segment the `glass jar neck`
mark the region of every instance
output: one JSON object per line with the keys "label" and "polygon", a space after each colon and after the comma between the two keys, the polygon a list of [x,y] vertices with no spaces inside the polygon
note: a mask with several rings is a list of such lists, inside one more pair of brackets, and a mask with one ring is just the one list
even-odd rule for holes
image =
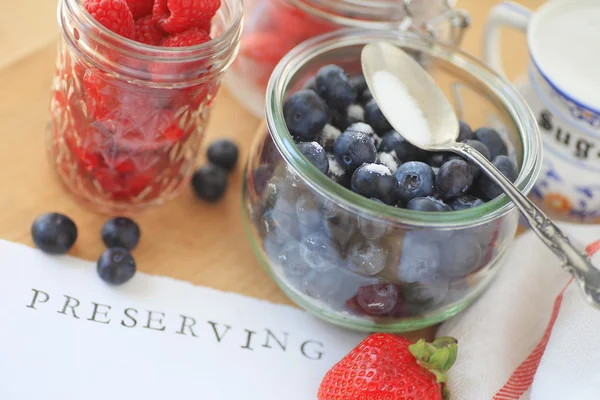
{"label": "glass jar neck", "polygon": [[419,25],[430,19],[442,14],[448,5],[447,0],[421,0],[417,1],[395,0],[372,0],[368,1],[360,0],[283,0],[311,14],[343,26],[349,27],[372,28],[396,28],[405,17],[410,16],[414,19],[415,24]]}
{"label": "glass jar neck", "polygon": [[123,37],[109,30],[96,21],[85,9],[80,0],[61,0],[58,7],[58,20],[63,39],[67,44],[70,51],[77,53],[79,59],[84,60],[91,67],[99,68],[105,72],[129,81],[134,80],[147,86],[162,86],[170,84],[186,86],[207,81],[224,72],[233,61],[238,48],[241,34],[243,9],[241,0],[223,0],[221,7],[213,19],[212,40],[197,46],[182,48],[169,48],[146,45]]}

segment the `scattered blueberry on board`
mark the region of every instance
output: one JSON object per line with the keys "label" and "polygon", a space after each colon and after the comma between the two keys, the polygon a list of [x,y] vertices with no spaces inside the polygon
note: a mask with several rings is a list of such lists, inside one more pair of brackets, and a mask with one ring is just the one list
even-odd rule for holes
{"label": "scattered blueberry on board", "polygon": [[207,151],[207,158],[209,163],[197,169],[192,177],[191,184],[193,190],[197,197],[208,202],[215,202],[221,199],[224,195],[228,186],[228,173],[234,169],[237,163],[239,155],[239,151],[237,145],[229,139],[218,139],[210,144]]}
{"label": "scattered blueberry on board", "polygon": [[[136,263],[130,251],[137,246],[141,236],[141,232],[136,222],[126,217],[115,217],[105,222],[101,231],[101,239],[108,248],[100,257],[97,262],[97,271],[102,280],[112,284],[123,284],[134,276],[136,269]],[[77,238],[77,228],[74,222],[67,216],[57,213],[47,213],[37,217],[32,226],[32,235],[35,245],[42,251],[49,254],[63,254],[68,252],[74,244]]]}
{"label": "scattered blueberry on board", "polygon": [[97,262],[97,271],[102,280],[113,285],[120,285],[130,280],[134,275],[136,271],[136,264],[134,259],[131,254],[127,249],[118,247],[112,247],[104,251]]}
{"label": "scattered blueberry on board", "polygon": [[196,194],[199,198],[209,202],[214,202],[220,199],[226,192],[228,184],[228,178],[227,171],[223,168],[213,164],[208,164],[195,171],[192,178],[192,186]]}
{"label": "scattered blueberry on board", "polygon": [[59,213],[47,213],[36,218],[32,225],[31,230],[33,240],[36,246],[45,253],[54,254],[65,254],[72,248],[76,241],[78,235],[78,231],[74,222],[68,217]]}
{"label": "scattered blueberry on board", "polygon": [[104,243],[108,248],[117,247],[121,247],[131,251],[136,247],[140,239],[141,233],[140,229],[136,222],[129,218],[125,217],[115,217],[106,221],[101,230],[101,236]]}
{"label": "scattered blueberry on board", "polygon": [[207,151],[207,157],[210,162],[223,168],[229,171],[233,170],[237,164],[239,153],[237,145],[228,139],[218,139],[211,143]]}
{"label": "scattered blueberry on board", "polygon": [[[347,209],[295,178],[282,161],[273,161],[268,174],[263,174],[264,164],[252,172],[261,208],[255,220],[263,241],[265,256],[280,269],[281,279],[298,292],[337,311],[372,318],[377,321],[423,315],[456,301],[456,284],[468,286],[467,277],[481,269],[493,257],[498,225],[490,224],[471,230],[411,230]],[[314,174],[322,173],[345,190],[350,190],[371,202],[421,213],[457,212],[479,207],[502,193],[475,165],[454,154],[426,152],[407,142],[388,122],[373,99],[362,75],[349,76],[340,66],[328,65],[307,81],[303,89],[291,94],[283,104],[284,119],[298,150],[314,167]],[[499,133],[491,128],[472,129],[466,121],[459,121],[459,141],[468,143],[493,162],[513,182],[518,174],[517,164],[507,155],[507,147]]]}

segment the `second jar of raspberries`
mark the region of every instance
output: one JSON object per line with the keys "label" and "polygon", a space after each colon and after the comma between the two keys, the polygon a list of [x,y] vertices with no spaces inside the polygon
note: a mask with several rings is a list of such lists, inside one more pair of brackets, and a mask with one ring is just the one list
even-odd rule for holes
{"label": "second jar of raspberries", "polygon": [[70,192],[97,211],[108,213],[131,213],[160,204],[176,195],[190,179],[208,120],[212,103],[220,84],[221,77],[233,61],[238,49],[241,32],[242,8],[241,0],[214,0],[198,1],[170,0],[60,0],[58,15],[62,35],[52,89],[51,118],[48,141],[51,161],[61,180]]}
{"label": "second jar of raspberries", "polygon": [[245,107],[258,117],[264,116],[264,100],[267,83],[274,68],[284,55],[301,42],[324,33],[350,27],[388,30],[413,28],[438,34],[443,39],[456,43],[469,20],[465,12],[454,9],[454,0],[373,0],[367,1],[345,0],[245,0],[244,4],[245,14],[244,29],[239,56],[227,76],[226,81],[230,93]]}

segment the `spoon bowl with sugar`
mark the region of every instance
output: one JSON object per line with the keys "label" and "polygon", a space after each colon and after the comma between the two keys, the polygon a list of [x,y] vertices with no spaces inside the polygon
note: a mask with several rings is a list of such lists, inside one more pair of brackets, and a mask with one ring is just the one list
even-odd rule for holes
{"label": "spoon bowl with sugar", "polygon": [[[471,146],[457,141],[459,133],[459,123],[454,110],[444,94],[431,77],[420,64],[400,48],[387,42],[376,42],[367,45],[362,49],[361,60],[363,72],[369,89],[383,114],[393,128],[409,142],[415,146],[424,150],[436,152],[452,152],[474,163],[497,184],[516,206],[527,220],[531,228],[562,262],[563,266],[576,279],[589,303],[600,308],[600,270],[594,267],[588,256],[572,245],[568,237],[506,177],[485,157]],[[402,110],[401,116],[398,110]]]}

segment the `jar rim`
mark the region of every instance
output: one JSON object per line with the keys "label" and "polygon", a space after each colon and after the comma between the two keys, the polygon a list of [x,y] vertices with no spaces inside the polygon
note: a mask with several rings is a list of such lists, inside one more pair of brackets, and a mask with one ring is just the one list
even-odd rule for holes
{"label": "jar rim", "polygon": [[229,8],[230,15],[227,26],[222,33],[209,41],[198,45],[186,47],[163,47],[150,45],[126,38],[110,30],[94,19],[80,0],[64,0],[59,3],[58,13],[59,25],[62,26],[61,15],[61,4],[67,8],[67,12],[81,20],[83,26],[95,28],[90,33],[86,32],[87,36],[115,51],[144,60],[168,63],[179,63],[193,61],[210,56],[221,54],[229,49],[232,42],[238,42],[241,34],[241,25],[243,14],[243,7],[242,0],[222,0],[221,8],[225,5]]}
{"label": "jar rim", "polygon": [[[375,29],[392,28],[397,29],[402,22],[403,18],[409,17],[419,19],[410,11],[412,0],[373,0],[366,2],[361,0],[286,0],[289,3],[313,15],[346,27]],[[438,0],[440,3],[440,15],[442,12],[442,7],[450,7],[454,6],[455,0]],[[396,14],[390,12],[391,8],[402,12],[402,18],[395,18]],[[367,18],[357,18],[355,14],[358,14]]]}
{"label": "jar rim", "polygon": [[398,45],[422,52],[434,58],[442,59],[460,69],[492,91],[505,108],[517,128],[522,148],[522,164],[515,184],[520,191],[526,194],[532,189],[541,169],[542,147],[541,138],[536,120],[526,101],[513,85],[474,57],[456,48],[418,34],[406,32],[357,29],[346,29],[318,36],[307,41],[296,47],[283,58],[276,67],[269,81],[266,94],[266,123],[270,134],[279,152],[287,164],[312,188],[341,207],[370,216],[380,218],[388,218],[408,225],[435,228],[461,228],[487,223],[508,213],[515,207],[505,194],[480,206],[465,210],[448,212],[422,212],[402,209],[372,201],[357,194],[334,182],[310,163],[299,151],[285,123],[283,113],[283,100],[291,80],[301,67],[315,58],[329,51],[349,46],[363,45],[382,40],[389,40]]}

